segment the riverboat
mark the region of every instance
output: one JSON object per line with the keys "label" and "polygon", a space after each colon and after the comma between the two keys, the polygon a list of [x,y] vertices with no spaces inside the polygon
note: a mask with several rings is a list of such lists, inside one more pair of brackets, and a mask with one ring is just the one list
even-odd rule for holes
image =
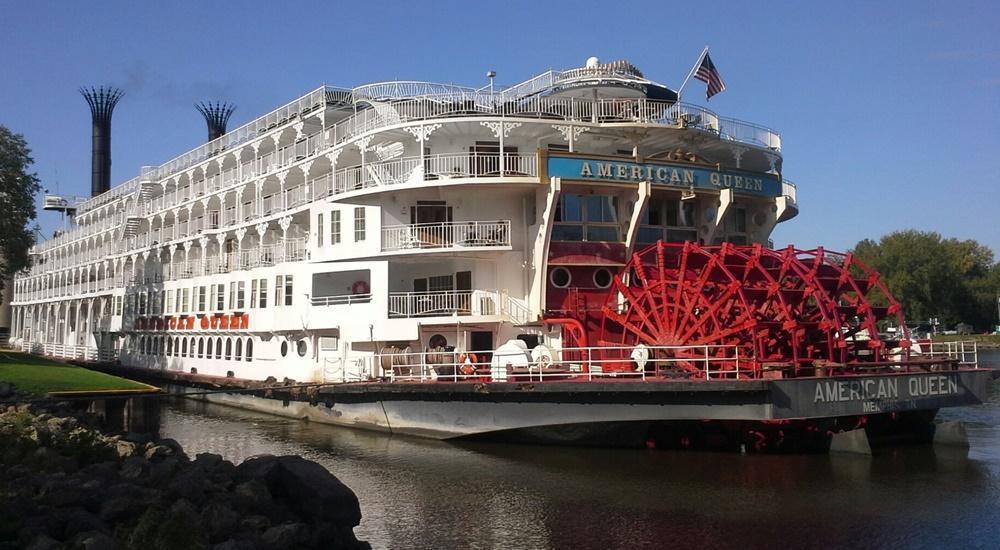
{"label": "riverboat", "polygon": [[[888,339],[878,334],[888,323],[905,328],[901,308],[875,273],[852,256],[818,248],[770,247],[773,227],[798,215],[796,186],[783,177],[782,139],[776,131],[681,101],[677,92],[648,78],[628,61],[601,62],[592,57],[583,67],[545,72],[509,88],[473,87],[411,81],[382,82],[350,88],[322,87],[175,158],[74,205],[72,228],[31,249],[32,265],[14,280],[12,344],[27,351],[137,369],[172,380],[222,389],[309,385],[308,398],[271,401],[236,390],[211,396],[222,402],[349,426],[440,438],[483,437],[552,442],[777,450],[827,447],[833,433],[865,428],[870,435],[926,431],[938,408],[980,403],[990,376],[977,367],[975,345],[948,344],[914,353],[904,329]],[[99,140],[95,124],[95,159],[109,151]],[[112,106],[121,94],[90,95]]]}

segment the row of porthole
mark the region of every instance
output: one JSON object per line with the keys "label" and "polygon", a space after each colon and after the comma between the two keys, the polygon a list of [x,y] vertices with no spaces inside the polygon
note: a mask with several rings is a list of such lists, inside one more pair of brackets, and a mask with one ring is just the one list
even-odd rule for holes
{"label": "row of porthole", "polygon": [[[572,282],[572,275],[570,271],[564,267],[557,267],[551,270],[549,279],[552,285],[557,288],[566,288],[570,286]],[[610,271],[605,268],[599,268],[594,271],[592,278],[593,284],[598,288],[609,288],[612,282],[613,277]]]}
{"label": "row of porthole", "polygon": [[[301,339],[296,342],[296,352],[300,357],[304,357],[308,351],[308,346],[306,340]],[[282,357],[286,357],[288,353],[289,349],[289,342],[286,340],[281,342],[280,351]]]}

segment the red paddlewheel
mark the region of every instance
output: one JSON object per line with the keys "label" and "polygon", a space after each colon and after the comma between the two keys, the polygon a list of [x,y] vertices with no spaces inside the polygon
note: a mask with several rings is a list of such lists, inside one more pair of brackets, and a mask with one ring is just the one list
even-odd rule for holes
{"label": "red paddlewheel", "polygon": [[[690,346],[671,350],[653,350],[652,358],[662,367],[704,377],[707,355],[713,376],[760,376],[765,369],[782,370],[792,375],[830,363],[843,364],[886,360],[887,344],[879,339],[877,322],[891,315],[904,328],[900,307],[874,272],[851,256],[827,252],[820,248],[808,251],[791,248],[772,250],[759,245],[743,246],[728,244],[708,247],[689,242],[673,244],[659,243],[634,254],[622,272],[616,276],[606,305],[598,343],[603,346]],[[628,350],[607,352],[605,370],[632,370]]]}

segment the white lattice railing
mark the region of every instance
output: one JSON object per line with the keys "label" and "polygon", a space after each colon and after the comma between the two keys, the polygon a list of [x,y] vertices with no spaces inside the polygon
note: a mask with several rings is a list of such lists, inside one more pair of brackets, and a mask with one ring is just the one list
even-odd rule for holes
{"label": "white lattice railing", "polygon": [[474,221],[431,223],[390,226],[382,227],[382,251],[389,251],[411,249],[431,249],[465,247],[511,247],[510,219],[500,221]]}

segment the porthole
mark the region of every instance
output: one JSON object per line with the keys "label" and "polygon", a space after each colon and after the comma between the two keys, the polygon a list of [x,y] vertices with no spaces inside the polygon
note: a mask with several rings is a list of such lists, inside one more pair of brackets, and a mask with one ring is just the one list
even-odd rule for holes
{"label": "porthole", "polygon": [[281,356],[283,357],[287,356],[288,350],[288,342],[284,340],[281,344],[280,351]]}
{"label": "porthole", "polygon": [[296,347],[297,352],[300,357],[304,357],[307,352],[307,344],[305,340],[298,340]]}
{"label": "porthole", "polygon": [[571,284],[572,278],[569,270],[563,267],[557,267],[550,272],[550,283],[557,288],[566,288]]}
{"label": "porthole", "polygon": [[611,285],[613,277],[610,271],[605,268],[597,268],[593,274],[593,281],[596,287],[601,288],[607,288]]}

